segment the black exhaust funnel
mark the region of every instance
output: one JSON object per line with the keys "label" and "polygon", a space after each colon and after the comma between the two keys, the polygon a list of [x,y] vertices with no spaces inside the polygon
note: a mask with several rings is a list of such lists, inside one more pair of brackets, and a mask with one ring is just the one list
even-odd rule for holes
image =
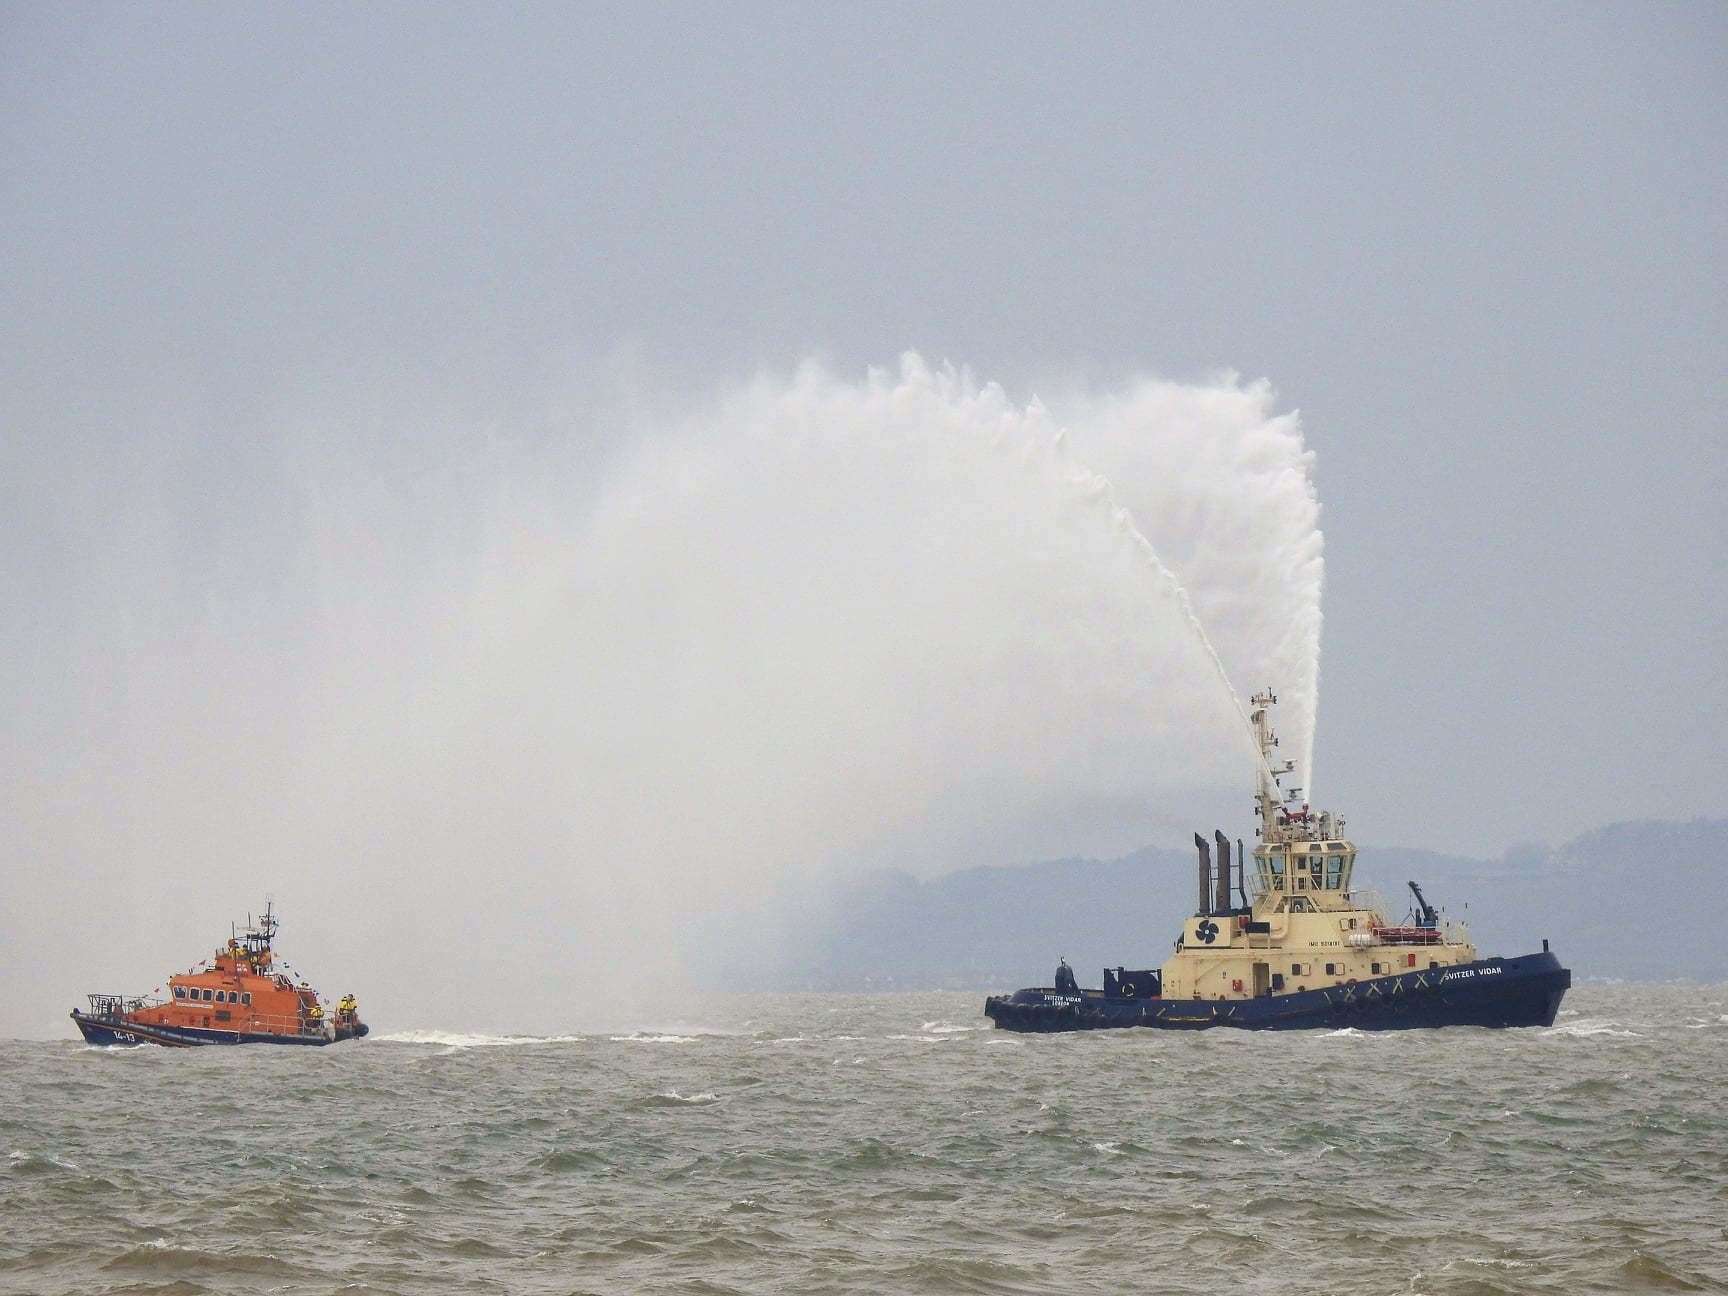
{"label": "black exhaust funnel", "polygon": [[1197,912],[1201,914],[1211,913],[1210,905],[1212,874],[1209,846],[1205,838],[1196,832],[1194,838],[1198,853],[1198,894],[1199,900]]}
{"label": "black exhaust funnel", "polygon": [[1231,881],[1231,847],[1229,841],[1220,830],[1215,830],[1215,839],[1218,849],[1219,864],[1216,877],[1214,914],[1228,913],[1231,907],[1230,897]]}

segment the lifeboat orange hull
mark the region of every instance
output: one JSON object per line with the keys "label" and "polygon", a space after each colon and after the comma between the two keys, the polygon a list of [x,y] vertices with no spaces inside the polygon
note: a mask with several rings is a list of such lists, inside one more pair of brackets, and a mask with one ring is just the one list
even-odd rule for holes
{"label": "lifeboat orange hull", "polygon": [[333,1023],[330,1032],[292,1034],[156,1024],[132,1020],[129,1016],[100,1016],[73,1010],[70,1015],[87,1041],[95,1045],[118,1046],[153,1044],[169,1047],[192,1047],[212,1045],[262,1043],[320,1046],[366,1035],[369,1029],[364,1022],[338,1025]]}

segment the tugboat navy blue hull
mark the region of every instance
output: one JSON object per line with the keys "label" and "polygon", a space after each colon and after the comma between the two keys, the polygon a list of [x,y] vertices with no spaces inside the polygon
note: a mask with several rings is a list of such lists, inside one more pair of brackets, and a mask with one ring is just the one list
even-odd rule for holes
{"label": "tugboat navy blue hull", "polygon": [[303,1046],[321,1046],[366,1035],[369,1028],[363,1023],[351,1034],[343,1034],[332,1040],[322,1036],[296,1036],[184,1027],[145,1026],[129,1022],[102,1019],[75,1010],[70,1014],[88,1043],[106,1046],[125,1046],[153,1044],[169,1047],[188,1047],[261,1043]]}
{"label": "tugboat navy blue hull", "polygon": [[1101,991],[1059,992],[1052,989],[1027,989],[986,999],[985,1014],[1000,1028],[1030,1033],[1116,1028],[1205,1029],[1215,1027],[1274,1030],[1352,1027],[1366,1031],[1460,1026],[1507,1027],[1552,1025],[1572,975],[1547,951],[1509,959],[1498,958],[1374,978],[1351,984],[1244,999],[1196,1000],[1108,997]]}

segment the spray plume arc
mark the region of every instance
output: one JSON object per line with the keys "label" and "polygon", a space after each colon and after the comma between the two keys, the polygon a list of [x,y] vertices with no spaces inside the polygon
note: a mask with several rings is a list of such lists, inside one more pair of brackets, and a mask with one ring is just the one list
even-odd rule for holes
{"label": "spray plume arc", "polygon": [[[1105,475],[1081,468],[1091,477],[1098,495],[1112,511],[1116,527],[1125,534],[1157,576],[1167,584],[1180,609],[1184,621],[1204,651],[1213,670],[1240,721],[1242,735],[1263,776],[1273,778],[1274,772],[1259,744],[1255,727],[1230,678],[1222,658],[1193,607],[1188,591],[1135,523],[1131,511],[1117,502],[1113,484]],[[1065,434],[1061,442],[1066,445]]]}

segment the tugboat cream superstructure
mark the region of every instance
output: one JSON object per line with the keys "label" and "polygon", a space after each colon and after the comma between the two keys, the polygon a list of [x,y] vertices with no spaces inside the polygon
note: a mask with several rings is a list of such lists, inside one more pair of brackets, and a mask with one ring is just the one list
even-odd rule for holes
{"label": "tugboat cream superstructure", "polygon": [[74,1009],[70,1015],[88,1042],[103,1045],[155,1044],[173,1047],[252,1043],[323,1045],[368,1034],[368,1027],[359,1018],[355,996],[345,995],[333,1013],[327,1014],[316,991],[304,981],[297,983],[278,969],[273,940],[280,926],[269,904],[260,920],[235,933],[201,966],[168,978],[169,997],[158,1001],[112,994],[90,994],[88,1011]]}
{"label": "tugboat cream superstructure", "polygon": [[1367,1030],[1465,1025],[1500,1027],[1552,1024],[1571,977],[1550,950],[1508,959],[1481,958],[1463,926],[1443,922],[1413,881],[1415,908],[1408,923],[1391,924],[1375,900],[1353,888],[1356,847],[1343,837],[1344,821],[1330,812],[1313,812],[1300,799],[1300,788],[1280,788],[1294,762],[1273,763],[1277,742],[1268,718],[1276,699],[1269,691],[1254,696],[1250,719],[1262,758],[1256,807],[1260,823],[1251,864],[1238,842],[1233,870],[1231,842],[1219,831],[1211,844],[1197,833],[1199,904],[1176,942],[1175,954],[1156,970],[1105,969],[1103,989],[1080,989],[1065,962],[1057,968],[1056,985],[987,998],[985,1012],[999,1027],[1025,1032],[1137,1026],[1190,1029],[1217,1026],[1269,1029],[1352,1026]]}

